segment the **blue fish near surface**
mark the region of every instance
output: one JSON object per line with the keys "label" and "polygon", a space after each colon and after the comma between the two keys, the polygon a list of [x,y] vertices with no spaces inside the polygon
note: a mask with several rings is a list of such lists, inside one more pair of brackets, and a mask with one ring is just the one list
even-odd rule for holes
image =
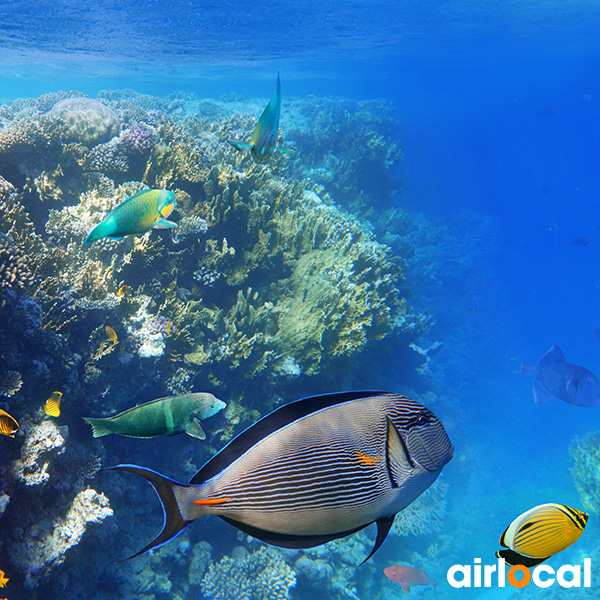
{"label": "blue fish near surface", "polygon": [[535,403],[547,403],[555,397],[568,403],[579,406],[600,406],[600,380],[590,371],[583,367],[568,363],[558,346],[553,345],[550,349],[540,360],[536,366],[524,361],[519,361],[522,367],[516,373],[529,377],[535,377],[533,389]]}
{"label": "blue fish near surface", "polygon": [[279,132],[279,124],[281,108],[281,86],[279,74],[278,75],[276,85],[276,91],[268,104],[263,111],[255,127],[252,140],[248,142],[243,142],[235,140],[228,140],[228,143],[240,151],[250,151],[252,157],[255,163],[262,164],[277,150],[290,154],[295,154],[295,150],[278,145],[277,143]]}
{"label": "blue fish near surface", "polygon": [[162,532],[135,556],[166,542],[197,518],[214,514],[247,534],[268,543],[289,548],[309,548],[354,533],[373,523],[377,523],[378,531],[374,546],[366,561],[380,547],[392,526],[395,514],[407,507],[437,479],[443,467],[452,457],[453,447],[441,423],[429,409],[406,397],[383,392],[363,391],[340,393],[306,398],[280,407],[241,433],[205,464],[187,484],[179,483],[148,469],[133,465],[118,465],[104,470],[118,470],[138,474],[151,483],[161,500],[165,517]]}

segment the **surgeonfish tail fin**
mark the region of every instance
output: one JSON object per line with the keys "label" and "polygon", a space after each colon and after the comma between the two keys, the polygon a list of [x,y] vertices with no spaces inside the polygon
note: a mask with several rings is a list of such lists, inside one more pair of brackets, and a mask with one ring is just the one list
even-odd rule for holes
{"label": "surgeonfish tail fin", "polygon": [[511,360],[517,360],[520,364],[519,370],[513,372],[528,377],[535,377],[535,371],[536,367],[529,362],[514,358]]}
{"label": "surgeonfish tail fin", "polygon": [[99,418],[84,418],[84,419],[92,428],[93,437],[96,438],[115,433],[113,429],[111,428],[109,419]]}
{"label": "surgeonfish tail fin", "polygon": [[175,493],[175,488],[186,488],[188,486],[167,478],[152,470],[134,465],[123,464],[101,469],[101,471],[107,471],[111,470],[122,471],[136,474],[147,480],[152,486],[156,492],[162,505],[164,516],[164,525],[162,530],[159,535],[141,550],[129,557],[117,562],[122,562],[138,556],[153,548],[158,547],[164,544],[181,532],[184,528],[192,522],[184,519],[181,515]]}
{"label": "surgeonfish tail fin", "polygon": [[243,142],[235,140],[227,140],[227,144],[228,143],[233,146],[236,150],[244,152],[245,151],[249,151],[251,148],[251,143],[249,142]]}

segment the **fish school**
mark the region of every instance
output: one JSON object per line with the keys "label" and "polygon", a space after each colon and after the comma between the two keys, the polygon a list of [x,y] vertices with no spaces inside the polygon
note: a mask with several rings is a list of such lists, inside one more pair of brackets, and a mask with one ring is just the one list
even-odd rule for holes
{"label": "fish school", "polygon": [[[548,565],[540,564],[531,569],[522,565],[513,565],[507,570],[504,558],[498,558],[497,565],[481,565],[481,558],[474,558],[474,565],[454,565],[447,570],[447,582],[454,588],[489,587],[493,586],[492,580],[495,573],[495,587],[506,587],[506,582],[516,588],[522,588],[526,586],[532,581],[537,587],[548,588],[556,582],[564,588],[582,587],[581,580],[581,565],[563,565],[556,571]],[[583,587],[591,587],[591,558],[583,558]]]}

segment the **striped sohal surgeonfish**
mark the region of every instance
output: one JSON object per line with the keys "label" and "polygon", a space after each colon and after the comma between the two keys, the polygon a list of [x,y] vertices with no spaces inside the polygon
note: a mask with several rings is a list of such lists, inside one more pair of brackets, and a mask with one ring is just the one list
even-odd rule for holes
{"label": "striped sohal surgeonfish", "polygon": [[176,204],[175,193],[165,190],[144,190],[126,199],[107,215],[105,219],[92,230],[82,244],[88,244],[104,237],[111,239],[118,240],[125,236],[134,234],[141,235],[153,228],[170,228],[177,225],[168,219]]}
{"label": "striped sohal surgeonfish", "polygon": [[513,565],[517,564],[529,567],[535,566],[543,562],[555,554],[565,549],[577,541],[584,531],[589,514],[562,504],[549,503],[534,507],[516,518],[503,533],[499,542],[505,549],[498,551],[495,557],[504,558],[507,564]]}
{"label": "striped sohal surgeonfish", "polygon": [[114,416],[106,418],[83,418],[92,426],[94,438],[112,434],[117,434],[130,437],[145,438],[152,438],[163,434],[186,433],[190,436],[205,440],[206,436],[201,425],[201,421],[215,415],[227,405],[209,392],[197,392],[156,399],[131,408]]}
{"label": "striped sohal surgeonfish", "polygon": [[393,523],[395,514],[410,504],[436,480],[442,468],[452,457],[453,447],[441,423],[431,411],[417,402],[402,396],[383,392],[361,391],[310,397],[280,407],[241,433],[204,465],[188,484],[178,483],[148,469],[132,465],[118,465],[107,469],[136,473],[149,481],[159,495],[165,515],[164,527],[160,534],[135,556],[166,542],[194,520],[205,515],[217,515],[249,535],[273,545],[292,548],[312,547],[356,532],[375,522],[378,527],[377,538],[370,556],[380,547]]}
{"label": "striped sohal surgeonfish", "polygon": [[281,106],[281,86],[279,74],[278,75],[276,85],[276,90],[270,101],[263,111],[255,127],[252,140],[248,142],[244,142],[235,140],[227,140],[229,144],[240,151],[250,151],[252,157],[255,163],[260,164],[264,162],[277,150],[290,154],[295,154],[295,150],[278,145],[279,125]]}

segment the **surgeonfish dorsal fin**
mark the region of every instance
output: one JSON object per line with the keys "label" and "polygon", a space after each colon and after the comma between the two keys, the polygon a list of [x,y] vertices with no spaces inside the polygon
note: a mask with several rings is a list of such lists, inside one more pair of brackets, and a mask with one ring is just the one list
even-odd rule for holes
{"label": "surgeonfish dorsal fin", "polygon": [[377,525],[377,534],[375,543],[371,551],[367,557],[360,563],[359,567],[366,562],[372,557],[384,542],[392,526],[394,521],[395,515],[394,516],[381,518],[376,521]]}
{"label": "surgeonfish dorsal fin", "polygon": [[542,368],[554,362],[566,362],[565,358],[561,350],[557,345],[553,345],[540,360],[537,365],[538,368]]}
{"label": "surgeonfish dorsal fin", "polygon": [[195,485],[202,483],[219,473],[237,459],[255,444],[272,433],[298,419],[323,409],[349,401],[376,396],[388,395],[388,392],[376,391],[351,391],[308,397],[283,405],[249,427],[230,442],[220,451],[205,463],[203,467],[193,476],[189,483]]}
{"label": "surgeonfish dorsal fin", "polygon": [[386,444],[387,456],[387,465],[393,487],[399,487],[406,479],[408,474],[415,468],[411,460],[404,442],[390,418],[386,416],[387,422],[387,440]]}

